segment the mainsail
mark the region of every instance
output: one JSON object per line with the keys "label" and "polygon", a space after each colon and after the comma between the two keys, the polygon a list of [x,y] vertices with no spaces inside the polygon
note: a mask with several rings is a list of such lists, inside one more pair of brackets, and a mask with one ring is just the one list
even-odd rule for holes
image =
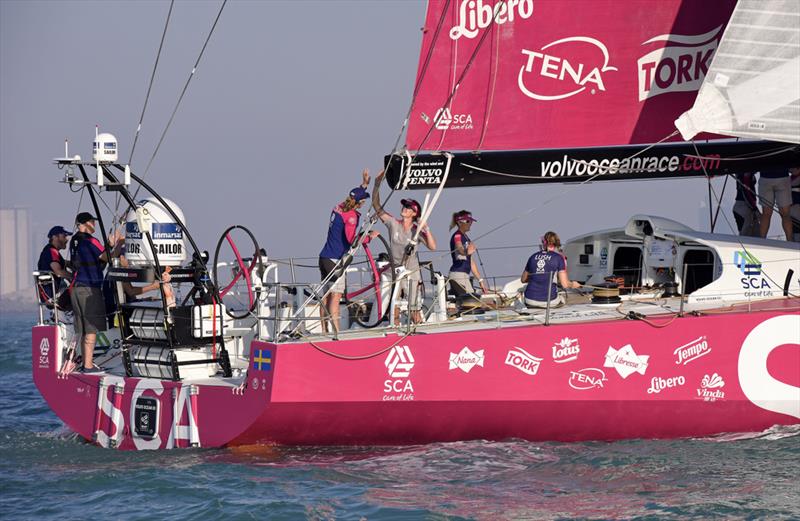
{"label": "mainsail", "polygon": [[[737,143],[706,132],[699,138],[715,140],[697,146],[680,140],[673,121],[691,106],[711,64],[736,0],[706,2],[675,0],[569,0],[430,0],[427,14],[406,142],[407,155],[387,157],[389,182],[398,188],[428,188],[440,184],[447,161],[438,151],[454,154],[445,186],[465,186],[582,181],[601,172],[599,179],[665,178],[727,173],[734,163],[719,160],[733,155],[768,156],[758,166],[786,163],[785,146],[768,142]],[[735,167],[753,166],[746,161],[737,161]]]}
{"label": "mainsail", "polygon": [[712,132],[734,136],[800,143],[800,0],[741,0],[737,5],[693,107],[674,122],[686,140],[701,132]]}

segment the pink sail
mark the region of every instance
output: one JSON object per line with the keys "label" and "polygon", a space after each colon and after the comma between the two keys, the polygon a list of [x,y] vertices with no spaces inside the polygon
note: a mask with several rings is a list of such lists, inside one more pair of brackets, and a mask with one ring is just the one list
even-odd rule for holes
{"label": "pink sail", "polygon": [[693,104],[736,1],[722,0],[714,2],[577,0],[568,3],[551,0],[430,0],[425,25],[416,85],[406,144],[410,150],[500,150],[612,146],[658,142],[675,132],[673,121]]}

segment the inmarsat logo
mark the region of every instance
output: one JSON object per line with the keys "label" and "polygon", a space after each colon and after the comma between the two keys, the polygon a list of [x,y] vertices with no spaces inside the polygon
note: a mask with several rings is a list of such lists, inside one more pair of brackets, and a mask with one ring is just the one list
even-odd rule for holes
{"label": "inmarsat logo", "polygon": [[49,356],[50,346],[49,339],[45,336],[40,343],[39,349],[40,353],[39,360],[39,368],[49,368]]}
{"label": "inmarsat logo", "polygon": [[693,91],[698,90],[706,74],[719,42],[722,25],[706,33],[698,35],[663,34],[656,36],[642,43],[644,47],[663,41],[663,47],[645,54],[638,61],[638,97],[640,101],[670,92]]}
{"label": "inmarsat logo", "polygon": [[471,114],[453,114],[449,108],[439,108],[434,117],[435,128],[439,130],[469,130],[473,129],[473,122]]}
{"label": "inmarsat logo", "polygon": [[523,94],[533,99],[544,101],[560,100],[576,95],[591,87],[591,94],[606,90],[603,74],[610,71],[618,71],[617,67],[609,65],[610,56],[607,47],[597,39],[585,36],[574,36],[557,40],[544,46],[538,51],[522,49],[521,53],[527,57],[527,62],[519,69],[518,86]]}
{"label": "inmarsat logo", "polygon": [[414,366],[415,361],[410,349],[408,346],[396,346],[390,350],[384,363],[391,378],[384,381],[383,396],[383,401],[407,401],[414,400],[414,390],[413,385],[410,379],[410,373]]}

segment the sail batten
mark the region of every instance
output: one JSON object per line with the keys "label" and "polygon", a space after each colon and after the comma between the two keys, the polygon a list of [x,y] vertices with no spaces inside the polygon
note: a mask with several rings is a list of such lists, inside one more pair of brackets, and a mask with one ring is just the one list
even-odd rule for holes
{"label": "sail batten", "polygon": [[684,139],[690,139],[701,131],[732,136],[767,139],[800,144],[800,111],[797,104],[800,96],[800,1],[787,2],[779,0],[740,0],[723,35],[720,45],[692,108],[680,116],[675,123]]}

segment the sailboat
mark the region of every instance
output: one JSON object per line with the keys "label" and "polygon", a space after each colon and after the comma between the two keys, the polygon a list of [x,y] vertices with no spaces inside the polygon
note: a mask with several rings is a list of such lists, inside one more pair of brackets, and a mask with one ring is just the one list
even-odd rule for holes
{"label": "sailboat", "polygon": [[[340,270],[365,281],[348,294],[337,338],[325,332],[320,315],[321,284],[286,276],[286,265],[263,254],[251,230],[246,230],[253,250],[236,247],[230,227],[220,238],[213,260],[196,246],[180,209],[117,160],[114,136],[96,135],[93,161],[66,156],[56,160],[72,183],[98,185],[121,194],[129,206],[126,217],[128,266],[112,265],[107,274],[116,289],[114,324],[100,374],[80,374],[67,368],[76,342],[58,307],[43,311],[32,331],[33,378],[44,399],[69,428],[104,448],[143,450],[252,444],[409,444],[476,439],[601,440],[706,436],[726,432],[747,432],[800,423],[800,249],[788,242],[700,232],[661,216],[635,215],[619,229],[592,231],[565,243],[569,275],[596,290],[574,295],[564,307],[528,310],[519,299],[519,281],[512,281],[468,310],[446,291],[447,276],[426,265],[425,322],[402,321],[393,326],[387,318],[408,308],[397,289],[409,280],[402,267],[392,265],[385,242],[356,243]],[[797,165],[800,136],[800,87],[781,88],[759,108],[740,105],[764,75],[791,74],[800,54],[800,35],[797,3],[776,1],[658,2],[491,0],[429,0],[405,146],[385,157],[387,178],[393,190],[427,189],[421,220],[429,218],[445,188],[706,176]],[[126,301],[122,284],[160,280],[168,266],[181,297],[173,307],[163,297],[148,303]],[[140,202],[130,195],[131,183],[138,183],[149,195]],[[226,243],[236,260],[222,263],[217,254]],[[35,273],[38,285],[52,283],[47,273]]]}

